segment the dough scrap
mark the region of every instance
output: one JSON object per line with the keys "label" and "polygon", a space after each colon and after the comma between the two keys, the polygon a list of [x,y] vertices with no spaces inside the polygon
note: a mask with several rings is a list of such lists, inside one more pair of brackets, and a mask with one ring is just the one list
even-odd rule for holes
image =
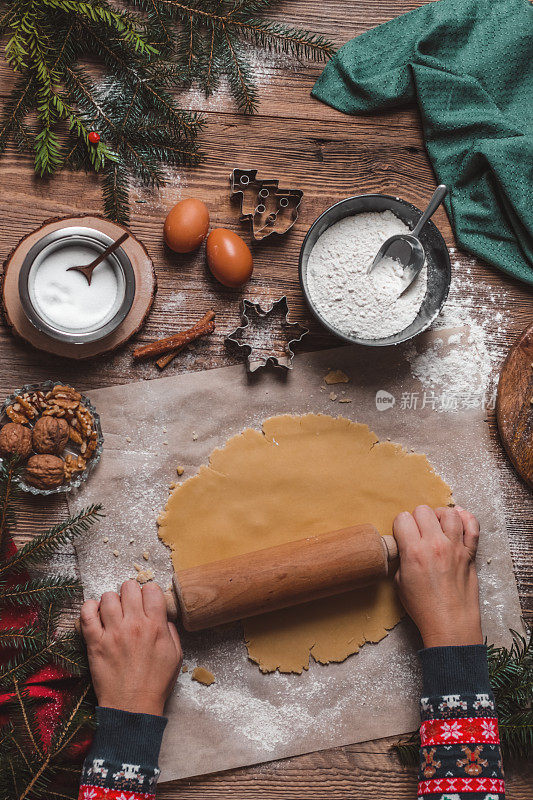
{"label": "dough scrap", "polygon": [[[309,414],[302,416],[283,415],[264,420],[262,432],[248,428],[211,454],[209,464],[171,493],[159,522],[159,537],[171,548],[174,569],[190,567],[363,522],[372,523],[383,534],[390,534],[395,515],[423,503],[433,506],[447,505],[451,500],[451,490],[435,472],[424,455],[405,451],[399,444],[380,440],[366,425],[326,415]],[[404,614],[389,579],[347,594],[267,614],[244,621],[244,633],[250,659],[256,662],[262,671],[301,672],[309,666],[310,655],[320,663],[338,662],[357,652],[365,642],[379,642]]]}
{"label": "dough scrap", "polygon": [[330,370],[324,379],[324,382],[329,385],[344,383],[348,383],[350,380],[349,376],[341,370]]}
{"label": "dough scrap", "polygon": [[206,686],[210,686],[211,684],[215,682],[215,676],[210,671],[203,667],[199,666],[194,668],[191,674],[191,679],[200,683]]}

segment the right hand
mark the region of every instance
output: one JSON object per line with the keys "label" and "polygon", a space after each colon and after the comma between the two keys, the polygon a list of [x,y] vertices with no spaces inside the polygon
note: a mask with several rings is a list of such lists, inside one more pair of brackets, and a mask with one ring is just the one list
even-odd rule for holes
{"label": "right hand", "polygon": [[399,547],[400,563],[395,580],[403,605],[419,629],[425,647],[479,644],[483,643],[479,606],[478,581],[474,563],[479,539],[479,523],[474,515],[457,506],[453,508],[438,508],[434,511],[428,506],[418,506],[413,513],[403,512],[395,518],[393,532]]}
{"label": "right hand", "polygon": [[163,593],[157,584],[148,582],[141,587],[135,580],[128,580],[121,585],[120,596],[114,592],[103,593],[100,603],[90,599],[84,603],[81,610],[81,629],[86,642],[90,669],[99,705],[132,712],[162,715],[165,702],[171,692],[181,668],[182,652],[179,637],[175,626],[167,620],[166,605]]}

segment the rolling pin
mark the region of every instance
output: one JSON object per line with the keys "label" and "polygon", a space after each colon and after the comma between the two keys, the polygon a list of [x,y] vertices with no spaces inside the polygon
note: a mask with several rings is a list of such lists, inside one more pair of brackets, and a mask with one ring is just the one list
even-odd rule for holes
{"label": "rolling pin", "polygon": [[173,590],[166,594],[168,615],[170,619],[179,619],[186,630],[195,631],[335,595],[373,583],[389,574],[390,564],[398,555],[396,540],[391,536],[381,536],[372,525],[362,524],[210,563],[176,571],[173,578]]}

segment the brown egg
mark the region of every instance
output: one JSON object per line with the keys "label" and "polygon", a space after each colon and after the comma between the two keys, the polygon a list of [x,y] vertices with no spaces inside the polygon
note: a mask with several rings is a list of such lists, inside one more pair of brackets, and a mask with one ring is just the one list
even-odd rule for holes
{"label": "brown egg", "polygon": [[178,253],[188,253],[198,248],[204,240],[208,232],[209,226],[209,213],[206,205],[201,200],[194,198],[187,198],[177,203],[170,211],[166,218],[164,225],[164,239],[169,248]]}
{"label": "brown egg", "polygon": [[245,284],[251,276],[253,269],[253,260],[251,251],[243,239],[235,233],[229,230],[221,228],[212,231],[207,238],[206,249],[207,262],[210,270],[214,277],[225,286],[232,288],[238,288]]}

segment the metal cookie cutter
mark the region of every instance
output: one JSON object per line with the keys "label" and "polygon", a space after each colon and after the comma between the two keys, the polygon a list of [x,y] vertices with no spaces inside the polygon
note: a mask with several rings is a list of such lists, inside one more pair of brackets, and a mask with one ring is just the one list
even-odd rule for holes
{"label": "metal cookie cutter", "polygon": [[253,238],[258,242],[272,234],[283,235],[293,226],[298,217],[298,209],[303,196],[303,191],[295,189],[287,189],[279,188],[279,179],[257,179],[257,170],[248,170],[234,169],[230,176],[231,190],[230,194],[231,198],[240,197],[241,209],[241,220],[250,219]]}
{"label": "metal cookie cutter", "polygon": [[291,369],[294,356],[291,346],[299,341],[310,331],[299,323],[293,323],[288,321],[289,313],[287,298],[284,296],[275,301],[269,309],[263,310],[259,304],[244,299],[242,303],[242,325],[237,328],[225,338],[225,343],[241,349],[246,355],[246,366],[248,371],[252,373],[270,363],[274,366],[286,369]]}

